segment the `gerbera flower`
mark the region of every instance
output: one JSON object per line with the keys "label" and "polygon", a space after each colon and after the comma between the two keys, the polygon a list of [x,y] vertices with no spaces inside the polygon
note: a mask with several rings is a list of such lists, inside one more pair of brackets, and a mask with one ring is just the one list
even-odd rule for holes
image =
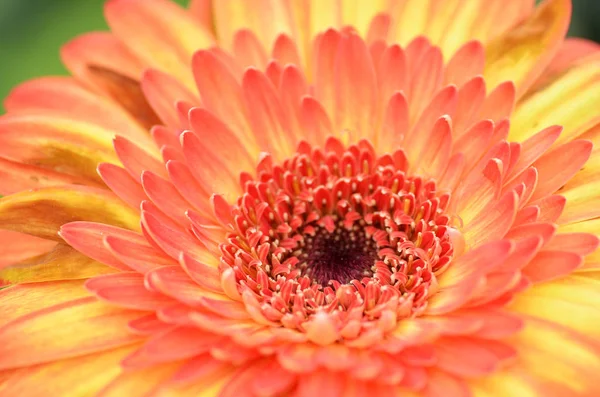
{"label": "gerbera flower", "polygon": [[86,34],[63,47],[62,58],[74,77],[47,77],[22,84],[4,102],[8,111],[0,120],[0,219],[2,244],[0,279],[9,286],[0,291],[0,394],[9,396],[59,395],[381,396],[594,396],[600,394],[596,375],[600,369],[600,314],[598,193],[600,161],[592,145],[599,138],[600,52],[594,43],[564,38],[570,16],[569,0],[548,0],[535,9],[533,0],[405,1],[193,1],[189,12],[165,0],[111,0],[105,11],[112,32]]}

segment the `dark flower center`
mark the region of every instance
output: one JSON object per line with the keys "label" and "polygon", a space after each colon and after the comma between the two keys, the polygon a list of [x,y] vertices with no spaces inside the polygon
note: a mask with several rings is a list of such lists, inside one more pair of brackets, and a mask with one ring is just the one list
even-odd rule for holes
{"label": "dark flower center", "polygon": [[298,266],[304,274],[323,286],[325,286],[332,280],[345,284],[355,279],[359,280],[365,277],[371,277],[373,273],[372,268],[377,258],[377,248],[373,239],[367,236],[363,228],[355,225],[348,230],[341,221],[332,232],[323,227],[314,228],[314,233],[305,237],[298,256],[301,262]]}

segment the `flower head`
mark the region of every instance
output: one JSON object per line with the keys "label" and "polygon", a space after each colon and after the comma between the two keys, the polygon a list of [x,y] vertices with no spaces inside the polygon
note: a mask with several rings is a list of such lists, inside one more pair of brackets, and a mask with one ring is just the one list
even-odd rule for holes
{"label": "flower head", "polygon": [[0,291],[0,392],[9,395],[51,394],[277,396],[448,395],[591,396],[600,392],[593,378],[600,367],[597,318],[598,286],[597,156],[598,114],[589,105],[600,98],[597,45],[564,39],[571,5],[568,0],[548,0],[534,10],[532,1],[432,1],[430,10],[418,1],[380,2],[194,1],[188,12],[165,0],[111,0],[105,10],[112,33],[88,34],[66,45],[62,57],[74,77],[37,79],[17,87],[6,100],[7,114],[0,119],[0,223],[11,248],[0,251],[0,279],[10,286]]}

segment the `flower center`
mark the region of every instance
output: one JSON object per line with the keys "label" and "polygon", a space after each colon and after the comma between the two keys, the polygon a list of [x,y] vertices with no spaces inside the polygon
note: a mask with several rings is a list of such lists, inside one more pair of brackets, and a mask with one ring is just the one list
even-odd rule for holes
{"label": "flower center", "polygon": [[437,288],[436,278],[450,263],[453,252],[449,224],[450,217],[444,214],[450,195],[437,193],[435,181],[407,175],[406,157],[402,151],[377,157],[370,144],[363,142],[345,149],[339,141],[330,138],[323,151],[302,143],[297,154],[280,165],[273,165],[268,155],[259,162],[256,178],[242,176],[245,193],[232,209],[236,227],[221,246],[221,272],[230,271],[246,305],[252,305],[266,320],[303,331],[305,323],[318,313],[327,312],[343,328],[357,312],[366,321],[378,320],[387,310],[392,313],[394,319],[419,315],[425,310],[428,298]]}
{"label": "flower center", "polygon": [[362,226],[353,226],[347,229],[341,220],[332,232],[323,227],[317,226],[308,234],[304,236],[295,255],[301,260],[297,267],[302,270],[302,274],[308,277],[325,287],[331,280],[346,284],[353,280],[373,276],[372,268],[377,258],[377,250],[375,242],[365,231]]}

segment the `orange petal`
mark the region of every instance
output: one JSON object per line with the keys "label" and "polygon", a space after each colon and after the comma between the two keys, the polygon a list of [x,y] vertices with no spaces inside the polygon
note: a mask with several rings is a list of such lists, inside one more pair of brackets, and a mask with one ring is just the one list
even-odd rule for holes
{"label": "orange petal", "polygon": [[30,165],[8,160],[0,157],[0,195],[7,195],[26,190],[54,186],[76,184],[81,185],[94,184],[93,181],[45,169],[34,165]]}
{"label": "orange petal", "polygon": [[292,29],[292,21],[291,6],[286,2],[267,0],[256,0],[252,1],[224,2],[217,1],[213,3],[215,29],[220,45],[227,49],[232,49],[234,37],[236,32],[242,29],[247,29],[256,33],[261,42],[264,46],[269,48],[273,43],[278,35],[282,33],[290,35],[294,33]]}
{"label": "orange petal", "polygon": [[[150,2],[139,2],[135,0],[112,0],[105,5],[105,14],[108,24],[113,32],[125,43],[130,51],[135,54],[146,63],[173,75],[189,87],[193,87],[193,81],[188,65],[194,51],[211,46],[213,42],[212,34],[208,32],[183,9],[174,3],[166,0],[154,0]],[[171,21],[178,21],[174,25]]]}
{"label": "orange petal", "polygon": [[[154,392],[158,392],[161,388],[162,384],[165,384],[182,365],[182,361],[171,362],[173,363],[158,364],[146,369],[134,371],[123,371],[102,389],[98,394],[99,397],[120,397],[129,395],[133,396],[137,394],[149,394]],[[166,395],[167,391],[160,395]]]}
{"label": "orange petal", "polygon": [[[443,49],[445,57],[449,58],[462,44],[471,39],[475,39],[486,42],[511,28],[514,24],[530,14],[534,6],[534,0],[516,1],[507,2],[500,0],[476,0],[465,3],[459,0],[446,1],[432,0],[429,8],[436,11],[432,14],[426,11],[420,11],[426,15],[426,26],[416,31],[422,32]],[[416,8],[421,5],[417,2],[407,2],[408,11],[411,7]],[[409,25],[412,21],[411,16],[406,16],[401,21]],[[423,5],[424,10],[428,10],[427,6]]]}
{"label": "orange petal", "polygon": [[134,209],[139,209],[142,201],[148,199],[145,192],[137,181],[133,179],[129,173],[125,169],[109,163],[103,163],[98,166],[98,172],[102,179],[111,190],[115,194]]}
{"label": "orange petal", "polygon": [[445,77],[444,78],[445,84],[454,84],[457,86],[461,86],[474,76],[481,75],[483,72],[485,61],[484,46],[478,41],[472,41],[465,44],[457,50],[447,64],[444,73]]}
{"label": "orange petal", "polygon": [[[58,244],[53,250],[43,255],[23,261],[12,266],[6,267],[0,270],[0,279],[4,280],[9,283],[27,283],[60,280],[70,280],[87,278],[101,274],[114,273],[115,269],[98,262],[76,251],[72,248],[64,244]],[[122,265],[120,267],[114,266],[118,269],[127,268]]]}
{"label": "orange petal", "polygon": [[335,127],[338,131],[348,130],[345,137],[348,141],[343,143],[354,142],[369,135],[373,127],[373,123],[376,118],[376,107],[377,99],[375,69],[366,45],[357,34],[343,35],[338,45],[334,66],[334,109],[333,116]]}
{"label": "orange petal", "polygon": [[480,76],[475,76],[463,84],[458,91],[458,99],[456,107],[455,115],[453,118],[453,122],[456,138],[460,138],[467,128],[471,127],[473,123],[481,121],[481,117],[478,116],[479,113],[486,96],[486,85],[484,79]]}
{"label": "orange petal", "polygon": [[122,237],[112,235],[104,238],[104,243],[107,249],[117,258],[131,268],[141,273],[145,273],[148,271],[160,266],[174,265],[176,262],[157,249],[151,246],[145,241],[137,241]]}
{"label": "orange petal", "polygon": [[119,105],[139,122],[144,128],[149,129],[154,125],[160,123],[160,120],[148,103],[140,86],[139,77],[131,78],[117,71],[93,65],[88,65],[89,78],[93,84],[100,87],[103,93]]}
{"label": "orange petal", "polygon": [[439,118],[428,133],[421,133],[419,139],[412,139],[410,144],[406,144],[410,149],[410,153],[414,153],[411,159],[411,163],[415,165],[413,168],[417,174],[434,178],[438,178],[446,165],[451,153],[452,147],[452,130],[450,118],[446,115]]}
{"label": "orange petal", "polygon": [[481,245],[474,249],[455,259],[447,271],[441,274],[438,278],[440,289],[430,300],[427,311],[433,314],[445,313],[458,307],[467,300],[473,292],[473,288],[480,276],[488,272],[489,270],[501,265],[508,257],[513,247],[512,243],[506,240],[501,240]]}
{"label": "orange petal", "polygon": [[555,236],[545,248],[549,250],[573,252],[574,253],[585,256],[595,252],[600,244],[598,237],[590,233],[579,232],[577,233],[562,233]]}
{"label": "orange petal", "polygon": [[58,117],[63,117],[83,123],[99,127],[108,131],[117,131],[121,134],[136,140],[140,143],[150,147],[151,143],[146,130],[117,104],[108,99],[95,94],[84,88],[71,77],[46,77],[28,81],[13,89],[5,101],[6,112],[19,113],[49,114]]}
{"label": "orange petal", "polygon": [[225,162],[221,162],[220,156],[218,152],[207,151],[207,147],[202,140],[199,139],[197,135],[191,132],[184,132],[181,137],[184,154],[188,164],[194,165],[189,169],[201,187],[201,191],[208,192],[214,192],[222,194],[232,199],[232,200],[239,195],[241,188],[238,177],[235,172],[231,167],[227,167]]}
{"label": "orange petal", "polygon": [[[36,311],[5,324],[0,329],[0,352],[0,369],[15,368],[67,358],[81,356],[89,353],[106,351],[112,348],[133,343],[140,338],[127,332],[125,328],[128,322],[135,318],[139,317],[139,312],[123,310],[119,308],[111,307],[97,301],[95,297],[87,297],[70,301]],[[27,354],[31,351],[36,351],[35,355]]]}
{"label": "orange petal", "polygon": [[35,257],[50,251],[56,244],[56,242],[39,238],[34,236],[6,230],[0,230],[0,241],[4,242],[0,248],[0,270],[6,266],[15,264],[29,258]]}
{"label": "orange petal", "polygon": [[186,128],[180,121],[175,104],[178,101],[184,101],[198,107],[200,100],[195,94],[191,92],[176,79],[169,74],[153,69],[149,69],[144,72],[141,82],[141,88],[149,104],[167,127],[175,129]]}
{"label": "orange petal", "polygon": [[494,128],[494,123],[490,120],[484,120],[473,125],[468,129],[455,141],[452,149],[454,153],[463,153],[465,160],[465,168],[470,170],[481,159],[482,155],[489,146],[492,136]]}
{"label": "orange petal", "polygon": [[132,54],[126,46],[111,33],[105,32],[93,32],[84,34],[74,39],[62,47],[61,52],[61,58],[68,70],[84,84],[91,84],[95,89],[101,88],[93,84],[94,80],[90,78],[90,73],[89,66],[94,65],[111,70],[115,70],[124,75],[132,79],[139,79],[144,68],[144,63]]}
{"label": "orange petal", "polygon": [[151,214],[147,211],[143,211],[142,216],[142,223],[145,229],[151,237],[154,243],[158,246],[168,255],[178,261],[181,252],[185,252],[200,262],[210,261],[212,254],[205,249],[198,240],[181,230],[173,229],[166,224],[158,220],[156,216]]}
{"label": "orange petal", "polygon": [[256,36],[253,31],[244,29],[235,33],[233,44],[233,53],[238,63],[244,68],[252,66],[262,70],[266,66],[268,59],[267,51]]}
{"label": "orange petal", "polygon": [[470,377],[486,375],[492,373],[502,361],[492,349],[492,345],[490,341],[469,337],[446,337],[436,342],[435,347],[436,347],[437,367],[451,374],[461,377]]}
{"label": "orange petal", "polygon": [[545,86],[551,81],[555,80],[562,74],[574,67],[583,63],[600,59],[600,46],[595,42],[586,39],[570,37],[565,39],[556,55],[546,69],[541,77],[537,80],[531,91],[537,91]]}
{"label": "orange petal", "polygon": [[237,174],[242,170],[247,171],[253,170],[259,155],[258,150],[255,151],[250,148],[244,146],[223,121],[204,109],[196,108],[189,111],[189,119],[192,130],[200,139],[203,146],[208,153],[218,153],[220,159],[223,163],[221,167],[232,168],[229,172],[237,178]]}
{"label": "orange petal", "polygon": [[463,234],[468,245],[476,247],[483,243],[491,241],[502,237],[510,228],[515,218],[517,209],[518,198],[515,192],[508,192],[498,200],[490,203],[474,216],[473,220],[465,223]]}
{"label": "orange petal", "polygon": [[297,137],[291,135],[291,130],[282,107],[278,94],[275,88],[264,74],[253,68],[248,68],[244,74],[242,84],[243,94],[249,113],[249,120],[256,140],[262,150],[266,150],[272,153],[276,153],[278,157],[287,158],[294,151]]}
{"label": "orange petal", "polygon": [[141,181],[141,176],[144,171],[151,171],[162,177],[166,177],[166,171],[164,166],[160,160],[150,153],[124,137],[118,136],[114,139],[114,149],[121,162],[125,168],[136,181]]}
{"label": "orange petal", "polygon": [[61,226],[59,234],[67,243],[90,258],[94,259],[100,262],[121,270],[128,271],[132,270],[112,254],[104,244],[105,237],[108,236],[126,239],[132,243],[142,244],[146,242],[145,238],[138,233],[103,223],[83,222],[70,222]]}
{"label": "orange petal", "polygon": [[598,384],[594,376],[600,368],[597,345],[581,334],[559,325],[553,321],[537,320],[531,317],[526,324],[525,329],[514,338],[513,345],[517,350],[519,359],[511,365],[489,377],[475,383],[485,385],[485,392],[500,393],[497,395],[514,395],[531,397],[543,395],[567,396],[572,395],[592,396],[598,393]]}
{"label": "orange petal", "polygon": [[214,35],[213,16],[213,10],[212,6],[213,0],[191,0],[189,3],[189,11],[200,23],[206,30],[212,32]]}
{"label": "orange petal", "polygon": [[513,80],[517,87],[517,97],[521,97],[550,62],[559,49],[568,28],[571,12],[571,0],[545,0],[535,11],[531,16],[516,27],[507,31],[486,45],[486,59],[485,78],[489,85],[495,86],[505,80]]}
{"label": "orange petal", "polygon": [[407,62],[405,53],[401,47],[397,45],[392,45],[385,49],[378,62],[377,67],[378,88],[381,103],[385,103],[398,91],[406,90],[407,78]]}
{"label": "orange petal", "polygon": [[583,261],[583,257],[573,252],[557,251],[540,251],[528,265],[523,268],[523,274],[535,283],[548,281],[569,274],[582,265]]}
{"label": "orange petal", "polygon": [[0,324],[4,325],[21,317],[46,308],[91,295],[83,287],[83,281],[79,280],[71,280],[67,281],[53,281],[41,283],[20,284],[5,288],[0,291]]}
{"label": "orange petal", "polygon": [[513,176],[517,175],[528,167],[548,150],[558,138],[562,131],[562,126],[553,126],[540,131],[520,144],[521,146],[521,151],[517,162],[511,170],[506,181],[510,181]]}
{"label": "orange petal", "polygon": [[144,282],[144,276],[136,272],[119,272],[121,273],[98,276],[90,279],[85,283],[85,287],[91,292],[100,300],[122,307],[138,310],[153,311],[163,306],[173,303],[173,300],[159,293],[152,291],[145,287]]}
{"label": "orange petal", "polygon": [[127,346],[100,353],[96,353],[83,356],[30,366],[13,370],[2,384],[2,393],[7,395],[30,396],[54,394],[59,395],[76,395],[95,394],[113,379],[123,372],[120,363],[124,356],[130,352],[133,347]]}
{"label": "orange petal", "polygon": [[96,166],[102,162],[116,163],[114,154],[110,147],[110,141],[114,135],[114,132],[92,124],[49,115],[10,114],[0,117],[0,155],[6,159],[27,164],[34,164],[43,168],[93,181],[100,181],[95,171]]}
{"label": "orange petal", "polygon": [[565,208],[566,200],[563,196],[557,195],[553,195],[544,198],[534,203],[535,207],[539,208],[539,213],[537,221],[544,222],[556,222]]}
{"label": "orange petal", "polygon": [[514,84],[511,80],[507,82],[504,82],[495,87],[493,91],[489,93],[489,94],[484,101],[478,115],[478,118],[490,119],[497,122],[510,116],[515,106],[515,101],[516,89]]}
{"label": "orange petal", "polygon": [[[511,120],[511,139],[521,141],[531,136],[537,130],[538,126],[560,125],[564,126],[564,131],[557,140],[561,143],[567,142],[577,137],[600,122],[600,112],[591,110],[588,104],[600,101],[600,57],[596,61],[584,63],[573,67],[551,80],[537,91],[526,95],[520,102]],[[563,108],[565,98],[569,99],[568,109]]]}
{"label": "orange petal", "polygon": [[429,379],[427,386],[423,392],[426,397],[435,397],[443,395],[449,397],[468,397],[472,396],[471,390],[465,381],[458,377],[453,376],[441,371],[434,370],[429,373]]}
{"label": "orange petal", "polygon": [[212,113],[223,120],[227,120],[228,124],[236,134],[241,141],[248,147],[253,147],[255,142],[252,138],[249,133],[248,119],[246,106],[243,99],[241,86],[234,73],[223,60],[218,57],[215,53],[208,51],[198,51],[194,56],[192,60],[192,68],[197,87],[201,97],[203,105]]}
{"label": "orange petal", "polygon": [[223,295],[206,290],[202,288],[196,283],[182,270],[180,266],[167,266],[154,269],[146,274],[146,283],[153,289],[171,297],[189,306],[198,308],[211,307],[212,302],[216,302],[221,301],[230,302],[229,298]]}
{"label": "orange petal", "polygon": [[170,181],[160,177],[150,171],[146,171],[142,173],[142,185],[147,195],[158,208],[169,217],[182,225],[187,225],[187,220],[185,216],[186,212],[191,206],[179,193]]}
{"label": "orange petal", "polygon": [[436,47],[430,47],[416,63],[412,65],[412,74],[409,81],[410,81],[408,92],[408,96],[410,107],[411,120],[415,120],[421,113],[429,103],[431,99],[441,88],[443,81],[443,58],[440,49]]}
{"label": "orange petal", "polygon": [[139,229],[139,215],[111,194],[104,190],[72,186],[60,188],[49,188],[32,191],[23,192],[0,199],[0,221],[6,229],[18,231],[50,239],[59,240],[57,233],[62,225],[75,220],[82,220],[95,221],[131,229]]}
{"label": "orange petal", "polygon": [[537,187],[531,199],[533,201],[554,193],[564,185],[577,171],[581,169],[590,156],[592,149],[592,143],[588,141],[578,140],[559,146],[554,150],[545,154],[532,164],[538,171],[539,178]]}

